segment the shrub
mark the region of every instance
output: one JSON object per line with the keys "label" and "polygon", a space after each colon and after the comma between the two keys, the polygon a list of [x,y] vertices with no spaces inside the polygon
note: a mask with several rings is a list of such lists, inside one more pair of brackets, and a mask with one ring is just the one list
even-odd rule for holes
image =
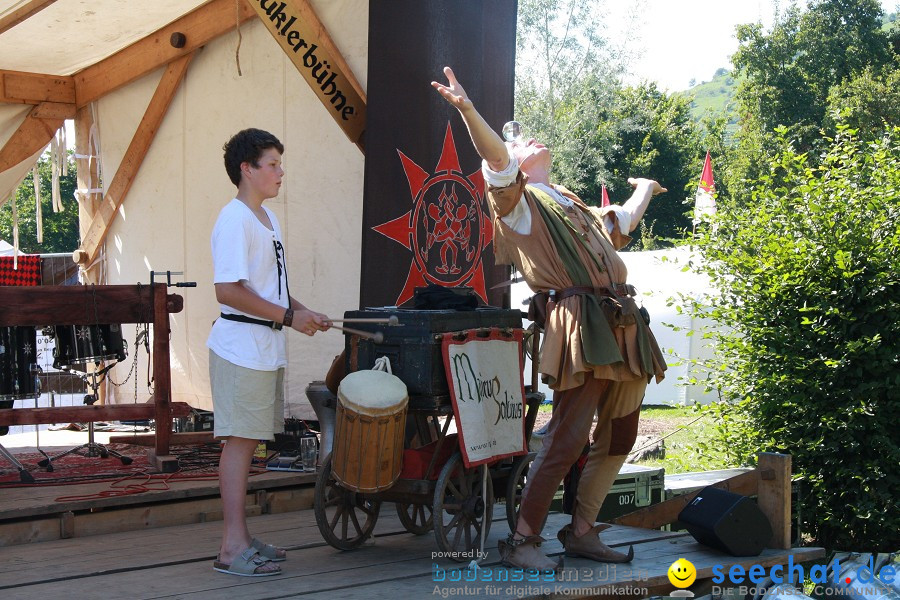
{"label": "shrub", "polygon": [[720,202],[717,227],[697,237],[707,270],[721,293],[709,312],[720,326],[719,351],[712,369],[714,383],[729,402],[718,410],[731,420],[721,442],[742,450],[745,463],[761,450],[792,454],[794,470],[806,479],[802,529],[827,548],[866,551],[896,551],[900,546],[900,269],[900,128],[890,129],[877,141],[861,142],[843,127],[816,166],[792,149],[783,129],[779,130],[779,151],[763,178],[752,184],[751,202]]}

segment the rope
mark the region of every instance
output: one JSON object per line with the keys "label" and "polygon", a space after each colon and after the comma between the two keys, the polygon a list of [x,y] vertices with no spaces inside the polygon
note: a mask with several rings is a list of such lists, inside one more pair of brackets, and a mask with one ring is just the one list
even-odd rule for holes
{"label": "rope", "polygon": [[637,449],[633,449],[629,454],[633,454],[642,450],[646,448],[649,448],[655,445],[659,442],[685,429],[707,415],[701,414],[700,416],[688,423],[680,426],[671,432],[655,440],[648,443],[648,444]]}
{"label": "rope", "polygon": [[238,41],[237,46],[235,50],[235,57],[237,70],[239,77],[242,76],[239,54],[240,49],[242,40],[242,36],[240,26],[240,4],[241,0],[236,0],[236,28],[238,36]]}

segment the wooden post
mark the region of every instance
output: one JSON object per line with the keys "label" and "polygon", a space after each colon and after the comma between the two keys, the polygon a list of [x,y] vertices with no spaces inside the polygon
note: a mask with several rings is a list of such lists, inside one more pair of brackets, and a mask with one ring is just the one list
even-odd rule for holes
{"label": "wooden post", "polygon": [[157,468],[164,472],[171,472],[177,470],[178,466],[177,458],[169,454],[169,443],[172,423],[170,415],[171,385],[169,346],[170,329],[169,320],[169,308],[165,284],[154,284],[153,289],[153,359],[154,395],[156,414],[156,441],[155,450],[150,455],[151,461],[155,461]]}
{"label": "wooden post", "polygon": [[758,504],[760,508],[770,521],[773,531],[773,536],[769,546],[776,549],[791,549],[791,543],[791,455],[771,453],[760,453],[758,463],[759,482],[758,487]]}
{"label": "wooden post", "polygon": [[[100,195],[89,190],[99,188],[99,156],[93,156],[97,149],[92,146],[90,138],[90,131],[93,124],[93,118],[91,106],[85,106],[77,110],[74,123],[75,127],[77,182],[78,190],[84,190],[83,195],[79,195],[79,239],[85,239],[99,203]],[[101,283],[99,279],[100,273],[100,267],[96,265],[83,272],[85,283],[92,284]]]}

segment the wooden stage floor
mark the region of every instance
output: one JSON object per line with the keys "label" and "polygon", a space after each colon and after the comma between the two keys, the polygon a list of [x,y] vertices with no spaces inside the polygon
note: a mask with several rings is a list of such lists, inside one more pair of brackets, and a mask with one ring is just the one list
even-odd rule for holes
{"label": "wooden stage floor", "polygon": [[[0,596],[5,600],[56,598],[67,600],[120,599],[255,600],[293,598],[332,599],[336,597],[357,599],[384,598],[409,599],[459,596],[489,598],[604,597],[640,598],[671,591],[665,572],[673,561],[683,557],[695,564],[700,578],[711,576],[713,565],[752,564],[784,564],[792,551],[795,563],[822,558],[821,549],[767,550],[759,557],[735,559],[707,549],[685,534],[615,526],[603,535],[613,547],[635,546],[635,559],[630,565],[606,566],[583,559],[566,558],[567,582],[535,581],[527,575],[516,582],[516,574],[499,566],[496,540],[508,533],[502,505],[498,505],[486,548],[488,555],[476,577],[462,564],[433,556],[437,549],[433,535],[414,536],[404,531],[392,504],[384,503],[375,530],[375,543],[346,553],[324,544],[311,509],[250,517],[251,532],[265,541],[286,547],[290,551],[280,576],[256,578],[238,577],[212,571],[222,523],[208,522],[112,533],[5,547],[0,562]],[[552,514],[544,533],[547,551],[558,556],[562,551],[554,533],[569,520],[567,515]]]}
{"label": "wooden stage floor", "polygon": [[[508,534],[504,504],[497,504],[480,571],[472,572],[463,564],[441,557],[433,532],[419,537],[405,532],[392,503],[382,503],[375,531],[375,543],[343,553],[323,541],[312,508],[315,475],[306,473],[266,472],[251,477],[246,506],[251,530],[256,537],[290,550],[280,576],[253,578],[225,575],[211,569],[221,532],[221,508],[216,477],[199,480],[174,481],[162,488],[126,496],[111,494],[109,482],[0,488],[0,598],[7,600],[50,598],[65,600],[141,600],[145,599],[228,600],[371,598],[399,600],[458,597],[493,598],[643,598],[673,591],[665,572],[678,557],[692,561],[698,572],[698,583],[691,588],[700,596],[710,590],[700,581],[709,578],[715,565],[722,565],[725,572],[734,564],[771,566],[786,563],[792,554],[794,564],[812,561],[825,564],[822,549],[766,550],[761,556],[736,559],[700,545],[685,533],[616,526],[603,533],[605,542],[622,549],[633,543],[636,557],[629,565],[602,565],[585,559],[567,558],[562,581],[548,581],[500,567],[496,541]],[[563,550],[555,534],[570,518],[565,514],[550,514],[544,533],[548,553],[559,556]]]}

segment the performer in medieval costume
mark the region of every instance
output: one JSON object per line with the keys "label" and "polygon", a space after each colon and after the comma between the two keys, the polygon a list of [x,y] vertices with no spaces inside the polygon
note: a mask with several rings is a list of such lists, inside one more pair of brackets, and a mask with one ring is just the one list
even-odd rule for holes
{"label": "performer in medieval costume", "polygon": [[623,206],[590,207],[565,188],[550,183],[551,155],[548,148],[532,139],[518,139],[507,144],[486,124],[449,67],[443,69],[449,83],[432,82],[432,86],[460,113],[482,160],[494,230],[495,255],[499,263],[514,264],[534,292],[547,293],[545,335],[540,362],[541,375],[554,391],[554,410],[541,448],[530,469],[515,532],[498,546],[505,565],[539,571],[560,570],[563,561],[555,562],[540,550],[542,528],[554,495],[567,471],[576,461],[589,437],[594,416],[598,419],[576,496],[572,521],[557,534],[567,554],[605,562],[629,562],[633,556],[633,548],[627,554],[613,550],[600,540],[599,533],[610,525],[595,523],[600,507],[635,441],[643,393],[650,379],[662,380],[666,366],[655,339],[634,299],[635,289],[626,283],[626,267],[616,251],[625,246],[653,196],[667,191],[653,179],[629,179],[635,193]]}

